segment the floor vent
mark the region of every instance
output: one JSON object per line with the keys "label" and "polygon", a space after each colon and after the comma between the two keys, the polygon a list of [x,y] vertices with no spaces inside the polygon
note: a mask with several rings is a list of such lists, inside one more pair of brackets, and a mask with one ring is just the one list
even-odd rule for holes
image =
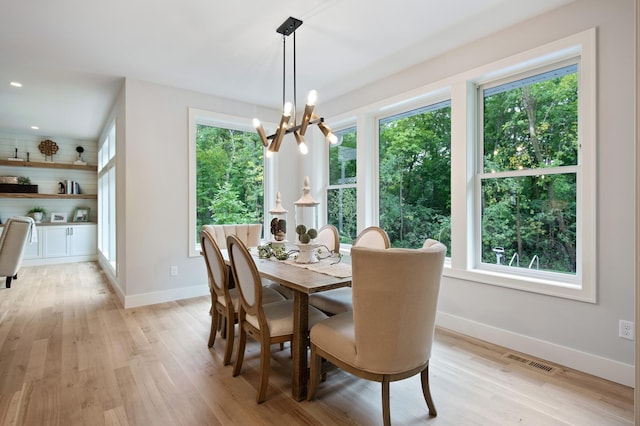
{"label": "floor vent", "polygon": [[541,361],[533,360],[511,353],[506,353],[502,357],[517,362],[523,366],[539,371],[543,372],[547,374],[554,374],[560,371],[559,368],[552,366]]}

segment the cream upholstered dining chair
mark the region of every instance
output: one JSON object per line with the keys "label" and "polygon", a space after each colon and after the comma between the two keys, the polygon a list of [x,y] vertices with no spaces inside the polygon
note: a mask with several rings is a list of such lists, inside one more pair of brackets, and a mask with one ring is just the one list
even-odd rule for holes
{"label": "cream upholstered dining chair", "polygon": [[227,248],[227,244],[226,240],[229,235],[235,235],[248,247],[256,247],[259,245],[262,231],[262,224],[258,223],[252,224],[222,224],[208,225],[211,232],[219,248],[223,250]]}
{"label": "cream upholstered dining chair", "polygon": [[[208,347],[213,347],[218,329],[221,329],[221,336],[227,339],[223,359],[223,365],[230,365],[233,348],[235,323],[237,322],[237,315],[239,304],[239,297],[237,289],[229,287],[229,271],[219,247],[212,233],[211,225],[204,225],[201,232],[201,246],[206,265],[212,301],[212,316]],[[265,289],[262,302],[269,303],[284,300],[283,296],[273,290]]]}
{"label": "cream upholstered dining chair", "polygon": [[326,254],[327,251],[333,252],[337,252],[340,248],[339,232],[336,227],[330,224],[328,224],[323,226],[318,230],[318,234],[315,240],[316,243],[320,245],[319,249]]}
{"label": "cream upholstered dining chair", "polygon": [[[352,310],[352,291],[350,287],[344,287],[336,289],[310,295],[309,299],[309,303],[317,308],[330,315],[334,315]],[[370,226],[359,233],[353,243],[352,247],[363,247],[385,249],[390,247],[390,241],[388,235],[382,228],[375,226]]]}
{"label": "cream upholstered dining chair", "polygon": [[313,399],[318,387],[322,358],[356,376],[382,383],[382,406],[384,425],[390,425],[389,382],[404,379],[420,373],[423,393],[431,416],[435,416],[437,412],[430,393],[428,369],[434,333],[437,302],[446,249],[445,245],[429,239],[421,249],[377,249],[354,247],[351,252],[353,272],[352,286],[353,294],[353,311],[333,316],[313,326],[310,332],[311,366],[308,400]]}
{"label": "cream upholstered dining chair", "polygon": [[[260,382],[257,395],[257,403],[265,401],[270,367],[270,345],[277,343],[284,343],[293,339],[294,322],[293,301],[287,300],[266,304],[262,303],[264,290],[261,284],[260,276],[254,261],[246,247],[235,235],[230,235],[227,239],[227,245],[231,260],[231,266],[236,282],[240,297],[240,306],[238,312],[239,333],[238,340],[238,348],[233,370],[233,376],[237,376],[241,372],[244,356],[247,333],[260,343]],[[309,327],[327,317],[323,313],[313,307],[309,307],[308,317]]]}
{"label": "cream upholstered dining chair", "polygon": [[377,248],[384,249],[390,247],[390,241],[387,233],[381,228],[377,226],[370,226],[361,231],[353,242],[352,247],[360,247]]}
{"label": "cream upholstered dining chair", "polygon": [[36,234],[35,224],[32,218],[16,216],[18,217],[9,218],[5,224],[0,239],[0,276],[5,276],[6,288],[10,288],[12,280],[18,278],[17,274],[21,266],[24,255],[25,248],[30,235],[34,238]]}

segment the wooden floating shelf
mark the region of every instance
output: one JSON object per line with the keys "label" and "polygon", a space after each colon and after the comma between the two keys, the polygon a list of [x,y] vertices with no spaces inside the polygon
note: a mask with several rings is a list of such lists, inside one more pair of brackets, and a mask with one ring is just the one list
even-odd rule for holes
{"label": "wooden floating shelf", "polygon": [[41,168],[66,169],[71,169],[93,171],[97,171],[97,165],[79,165],[71,163],[60,163],[46,162],[20,161],[4,160],[0,160],[0,166],[24,167]]}
{"label": "wooden floating shelf", "polygon": [[51,194],[29,193],[0,193],[0,198],[18,198],[41,199],[97,199],[97,194]]}

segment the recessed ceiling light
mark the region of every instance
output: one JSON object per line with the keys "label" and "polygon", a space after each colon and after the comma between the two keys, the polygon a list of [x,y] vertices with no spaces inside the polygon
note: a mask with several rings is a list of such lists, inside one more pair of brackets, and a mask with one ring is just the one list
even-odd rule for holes
{"label": "recessed ceiling light", "polygon": [[16,81],[12,81],[11,83],[10,81],[10,85],[14,87],[22,87],[22,84],[21,83]]}
{"label": "recessed ceiling light", "polygon": [[31,129],[35,130],[39,130],[39,127],[37,126],[31,126]]}

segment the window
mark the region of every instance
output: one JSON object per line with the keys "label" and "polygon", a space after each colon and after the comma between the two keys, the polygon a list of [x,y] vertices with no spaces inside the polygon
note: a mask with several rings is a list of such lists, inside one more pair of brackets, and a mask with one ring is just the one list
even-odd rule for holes
{"label": "window", "polygon": [[100,145],[98,151],[98,210],[99,214],[98,229],[98,249],[106,261],[111,265],[114,275],[116,271],[116,125],[114,123]]}
{"label": "window", "polygon": [[192,155],[190,169],[193,193],[190,202],[193,218],[190,224],[190,255],[199,254],[199,234],[203,224],[256,223],[263,223],[264,211],[264,179],[263,146],[255,130],[247,127],[247,119],[230,117],[197,110],[190,110],[190,148]]}
{"label": "window", "polygon": [[398,96],[361,108],[356,127],[360,140],[358,156],[358,217],[362,225],[379,225],[388,232],[393,247],[419,247],[427,237],[442,241],[448,247],[444,275],[458,279],[590,302],[596,301],[596,90],[595,30],[591,29],[452,76]]}
{"label": "window", "polygon": [[453,110],[452,128],[460,129],[453,141],[454,169],[463,172],[464,179],[456,177],[452,190],[452,232],[453,254],[447,275],[478,282],[590,302],[596,302],[596,185],[595,30],[589,30],[467,73],[454,92],[451,104],[463,107]]}
{"label": "window", "polygon": [[504,266],[511,268],[530,269],[576,275],[577,247],[576,220],[578,167],[578,68],[576,64],[566,66],[494,86],[481,86],[483,132],[480,152],[482,169],[478,176],[481,194],[481,262]]}
{"label": "window", "polygon": [[451,101],[444,101],[379,120],[379,224],[389,235],[392,247],[419,248],[427,238],[437,239],[445,244],[450,251],[451,228]]}
{"label": "window", "polygon": [[335,133],[338,138],[338,144],[329,144],[329,184],[327,188],[327,223],[336,226],[339,232],[341,243],[350,244],[357,235],[357,205],[356,172],[356,128],[352,127]]}

